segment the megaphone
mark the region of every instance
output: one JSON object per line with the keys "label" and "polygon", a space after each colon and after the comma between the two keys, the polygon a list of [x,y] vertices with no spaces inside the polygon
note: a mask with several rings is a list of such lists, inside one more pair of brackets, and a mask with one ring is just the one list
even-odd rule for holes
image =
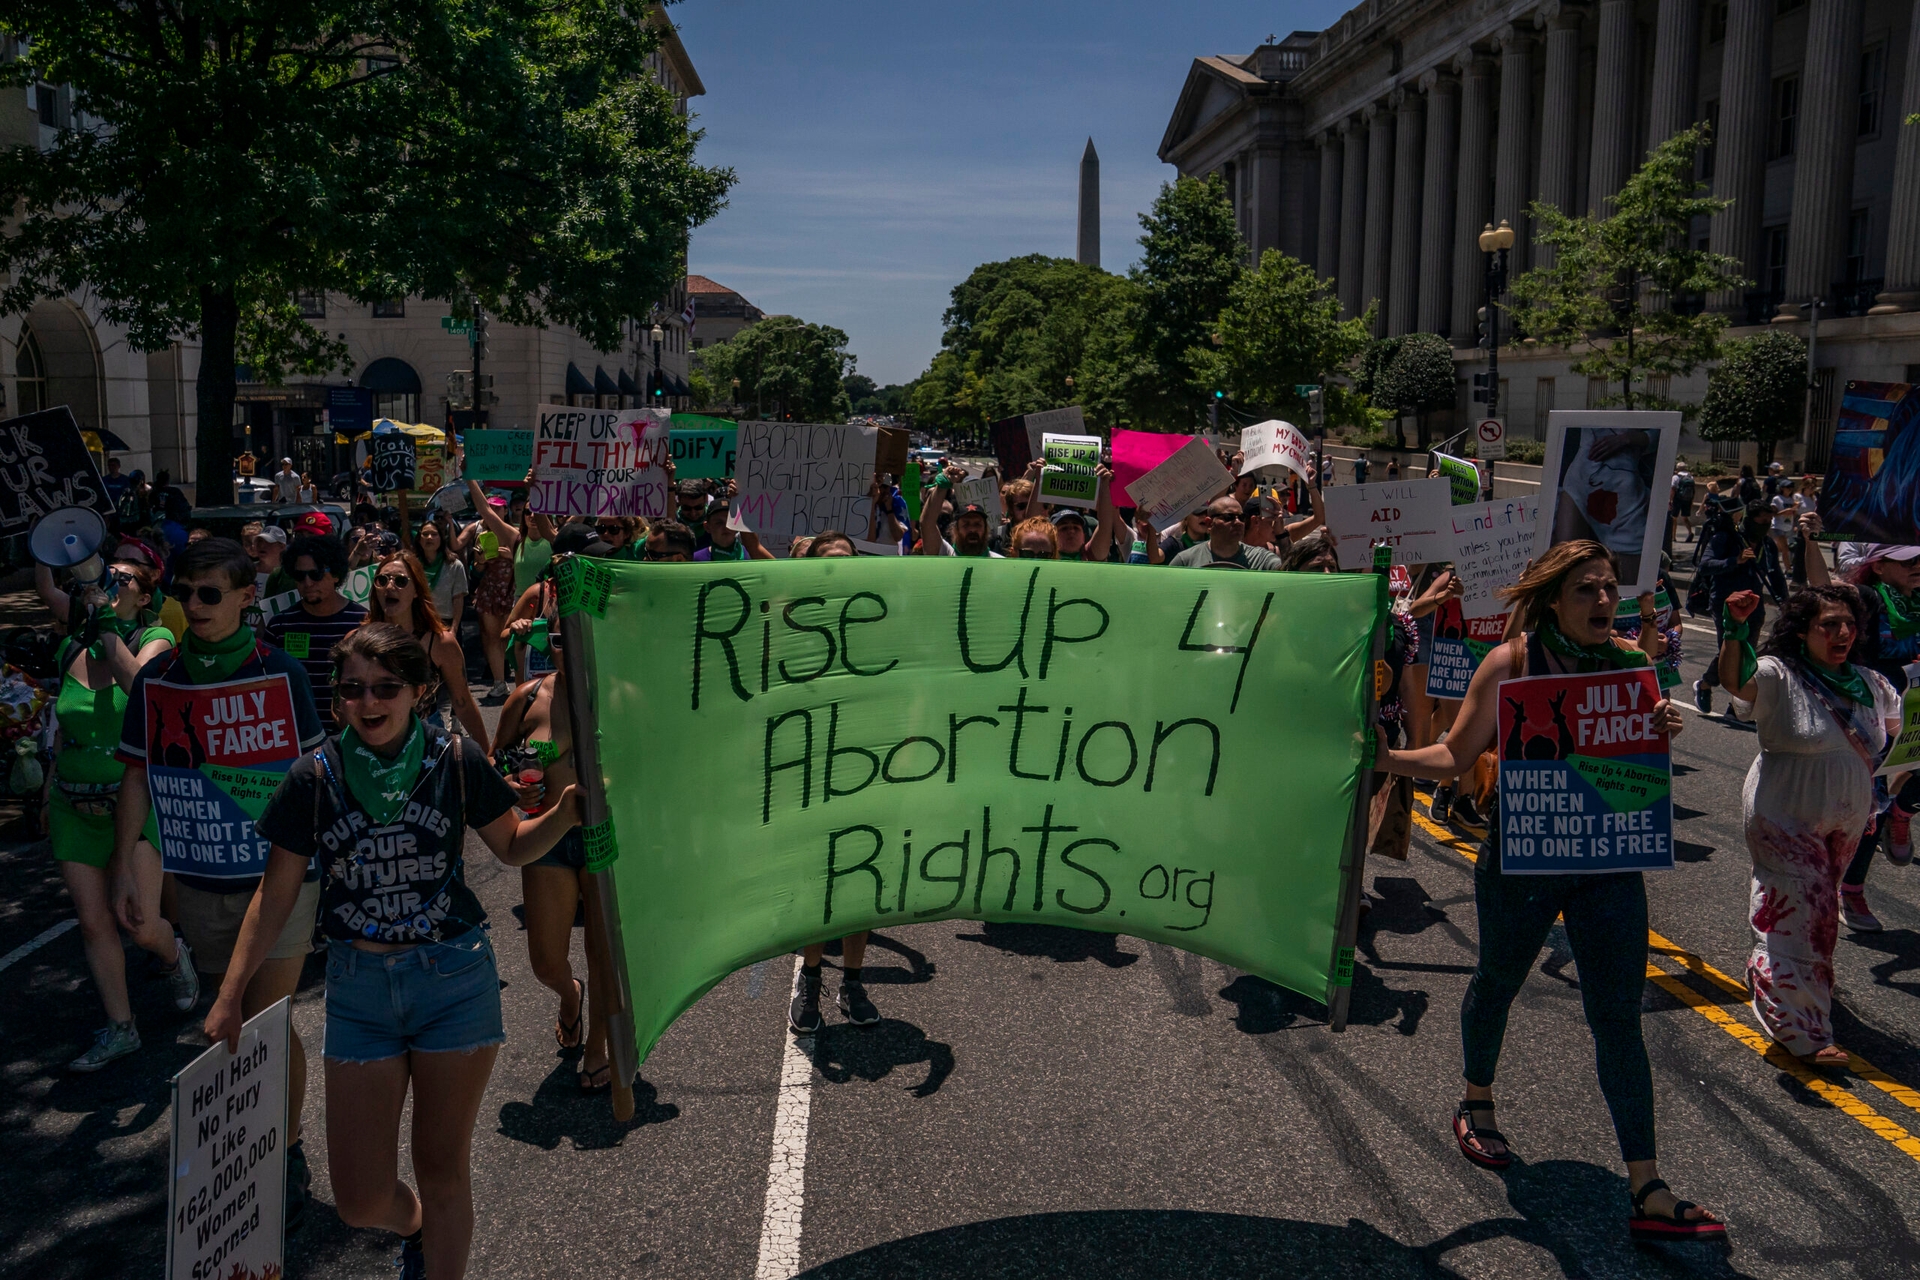
{"label": "megaphone", "polygon": [[91,508],[67,507],[54,510],[40,520],[29,535],[29,550],[38,562],[52,568],[69,570],[75,579],[84,584],[98,583],[103,577],[106,569],[97,552],[107,537],[107,527],[102,517]]}

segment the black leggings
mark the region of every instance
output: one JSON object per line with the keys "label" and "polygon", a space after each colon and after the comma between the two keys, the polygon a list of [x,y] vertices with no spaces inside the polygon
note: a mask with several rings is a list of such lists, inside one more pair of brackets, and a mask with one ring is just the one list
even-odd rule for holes
{"label": "black leggings", "polygon": [[1557,916],[1564,914],[1567,934],[1577,965],[1585,1015],[1594,1039],[1598,1079],[1626,1162],[1655,1158],[1655,1128],[1651,1074],[1641,1030],[1641,1001],[1647,962],[1647,910],[1643,879],[1639,872],[1580,875],[1502,876],[1497,869],[1497,853],[1484,847],[1475,874],[1480,957],[1461,1010],[1465,1079],[1479,1088],[1493,1085],[1511,1003],[1525,981]]}

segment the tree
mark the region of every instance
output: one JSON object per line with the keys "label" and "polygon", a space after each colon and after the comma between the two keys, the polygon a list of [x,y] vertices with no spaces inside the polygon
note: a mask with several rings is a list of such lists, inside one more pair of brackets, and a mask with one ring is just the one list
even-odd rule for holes
{"label": "tree", "polygon": [[1707,441],[1752,441],[1758,445],[1762,467],[1772,461],[1775,443],[1796,436],[1803,426],[1807,392],[1807,348],[1804,339],[1776,328],[1756,335],[1730,341],[1723,345],[1720,365],[1710,372],[1707,392],[1700,408],[1699,435]]}
{"label": "tree", "polygon": [[1185,176],[1163,186],[1150,211],[1140,216],[1142,261],[1130,274],[1139,291],[1138,343],[1151,361],[1155,378],[1150,391],[1160,410],[1150,416],[1169,418],[1171,425],[1191,427],[1204,420],[1214,389],[1204,371],[1213,367],[1210,356],[1217,319],[1228,304],[1234,287],[1245,272],[1246,250],[1221,178],[1211,174],[1203,180]]}
{"label": "tree", "polygon": [[570,324],[603,349],[615,349],[636,300],[658,298],[682,272],[686,232],[721,208],[732,174],[693,163],[696,134],[646,68],[660,35],[637,0],[13,0],[0,28],[30,43],[0,75],[16,87],[43,80],[72,86],[76,121],[44,151],[28,144],[0,154],[0,200],[16,214],[0,244],[0,307],[12,312],[85,286],[139,349],[157,350],[188,334],[200,337],[197,495],[204,504],[231,500],[230,427],[238,362],[266,378],[345,367],[345,350],[299,318],[293,293],[329,290],[366,302],[413,294],[482,308],[512,322]]}
{"label": "tree", "polygon": [[1304,264],[1272,248],[1263,254],[1256,270],[1243,274],[1230,291],[1228,302],[1215,321],[1221,342],[1201,368],[1238,403],[1302,424],[1309,408],[1295,387],[1324,383],[1323,405],[1327,424],[1373,426],[1379,414],[1369,409],[1367,394],[1330,381],[1330,375],[1344,371],[1370,348],[1374,309],[1353,320],[1340,320],[1340,304],[1330,285]]}
{"label": "tree", "polygon": [[755,417],[811,422],[844,422],[852,412],[843,380],[851,373],[855,357],[846,350],[849,335],[831,326],[808,323],[791,316],[772,316],[752,325],[725,341],[705,348],[698,355],[699,366],[713,387],[728,386],[739,380],[733,397],[741,406],[752,405]]}
{"label": "tree", "polygon": [[1362,358],[1355,379],[1356,388],[1364,393],[1373,407],[1393,412],[1394,433],[1403,448],[1405,443],[1400,418],[1410,412],[1419,415],[1419,445],[1429,444],[1426,411],[1453,405],[1457,382],[1450,342],[1436,334],[1414,333],[1381,339],[1372,344]]}
{"label": "tree", "polygon": [[850,403],[857,409],[862,402],[873,398],[878,390],[877,384],[869,377],[856,373],[851,373],[842,379],[842,386],[846,393]]}
{"label": "tree", "polygon": [[1545,344],[1585,350],[1571,370],[1621,386],[1620,395],[1603,397],[1599,404],[1694,411],[1692,407],[1635,388],[1653,376],[1686,376],[1715,359],[1726,318],[1690,305],[1710,294],[1744,287],[1739,260],[1691,247],[1691,225],[1732,203],[1710,197],[1696,175],[1695,155],[1708,139],[1706,126],[1696,126],[1662,142],[1613,199],[1611,215],[1572,217],[1547,204],[1531,205],[1538,242],[1554,250],[1550,264],[1525,273],[1512,284],[1516,330]]}

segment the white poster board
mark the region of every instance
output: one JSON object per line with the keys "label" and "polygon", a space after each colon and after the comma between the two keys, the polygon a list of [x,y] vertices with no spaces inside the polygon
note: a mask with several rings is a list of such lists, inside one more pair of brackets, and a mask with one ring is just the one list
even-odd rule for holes
{"label": "white poster board", "polygon": [[1372,547],[1383,543],[1392,550],[1392,563],[1409,565],[1441,562],[1452,558],[1450,482],[1444,478],[1330,486],[1322,490],[1327,524],[1336,541],[1338,559],[1342,570],[1363,571],[1372,567]]}
{"label": "white poster board", "polygon": [[1479,618],[1503,612],[1505,606],[1494,594],[1499,588],[1511,586],[1517,581],[1531,555],[1539,506],[1538,497],[1514,497],[1500,500],[1451,507],[1448,513],[1453,541],[1452,560],[1455,573],[1464,586],[1459,608],[1467,618]]}
{"label": "white poster board", "polygon": [[668,425],[670,416],[665,410],[606,410],[543,404],[537,408],[530,509],[553,516],[626,517],[663,518],[671,507],[665,464],[670,452]]}
{"label": "white poster board", "polygon": [[997,477],[983,476],[963,481],[952,490],[950,508],[955,514],[970,504],[978,504],[988,512],[989,530],[997,530],[1004,519],[1004,510],[1000,489],[1000,481]]}
{"label": "white poster board", "polygon": [[1233,481],[1232,473],[1220,463],[1213,450],[1204,439],[1195,437],[1158,465],[1131,483],[1129,488],[1136,510],[1147,513],[1155,529],[1163,534],[1179,524],[1190,513],[1203,507],[1215,497],[1231,488]]}
{"label": "white poster board", "polygon": [[870,494],[880,429],[866,424],[814,424],[743,421],[738,424],[736,466],[737,492],[730,511],[730,523],[755,532],[768,549],[783,556],[796,536],[811,536],[833,528],[864,539],[869,520]]}
{"label": "white poster board", "polygon": [[166,1275],[172,1280],[203,1280],[207,1277],[280,1275],[283,1263],[290,1001],[284,998],[245,1023],[235,1053],[229,1054],[223,1042],[212,1046],[173,1079]]}
{"label": "white poster board", "polygon": [[1681,421],[1679,412],[1610,410],[1554,411],[1549,412],[1545,458],[1541,476],[1541,508],[1532,555],[1537,559],[1559,542],[1590,538],[1608,547],[1619,561],[1620,593],[1629,598],[1655,590]]}
{"label": "white poster board", "polygon": [[1311,446],[1304,434],[1291,424],[1280,420],[1269,420],[1246,428],[1242,431],[1240,448],[1244,456],[1239,473],[1244,475],[1267,466],[1283,466],[1306,480],[1312,451]]}

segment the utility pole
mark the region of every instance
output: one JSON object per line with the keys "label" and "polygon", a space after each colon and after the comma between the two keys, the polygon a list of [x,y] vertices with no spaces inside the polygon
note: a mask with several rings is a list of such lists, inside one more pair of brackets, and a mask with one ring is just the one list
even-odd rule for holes
{"label": "utility pole", "polygon": [[485,406],[487,399],[482,380],[482,366],[489,353],[487,319],[476,298],[473,305],[472,327],[470,333],[472,364],[472,385],[470,391],[471,428],[482,428],[487,420]]}
{"label": "utility pole", "polygon": [[1816,383],[1816,355],[1819,317],[1822,299],[1816,296],[1808,302],[1801,305],[1801,309],[1809,313],[1810,328],[1808,337],[1807,378],[1807,394],[1803,410],[1803,442],[1810,448],[1812,444],[1811,430],[1814,394]]}
{"label": "utility pole", "polygon": [[1485,399],[1488,418],[1498,418],[1499,390],[1498,366],[1499,332],[1497,300],[1505,293],[1509,251],[1514,241],[1514,232],[1507,220],[1502,220],[1497,229],[1490,224],[1479,234],[1477,244],[1486,256],[1484,278],[1485,295],[1483,337],[1488,353],[1484,396],[1476,393],[1475,400]]}

